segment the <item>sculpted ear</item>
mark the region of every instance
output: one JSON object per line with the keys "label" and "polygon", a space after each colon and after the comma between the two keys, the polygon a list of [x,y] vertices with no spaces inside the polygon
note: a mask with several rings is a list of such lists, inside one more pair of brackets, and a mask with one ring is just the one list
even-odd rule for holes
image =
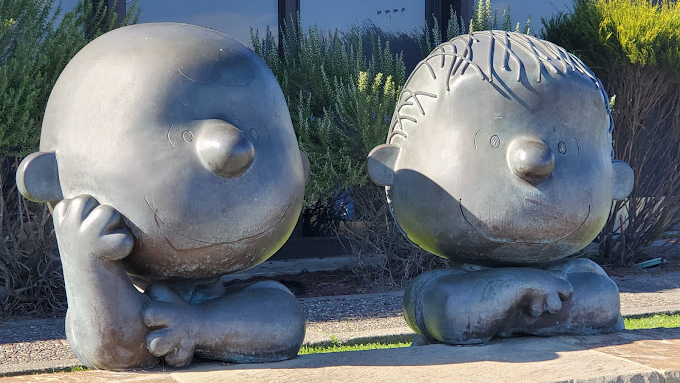
{"label": "sculpted ear", "polygon": [[399,147],[391,144],[384,144],[376,147],[369,153],[367,161],[367,169],[370,177],[374,183],[383,186],[391,186],[394,181],[395,174],[394,170],[397,158],[399,154]]}
{"label": "sculpted ear", "polygon": [[57,202],[63,199],[59,178],[57,161],[55,152],[36,152],[26,157],[20,164],[16,174],[17,187],[22,195],[29,200],[37,202]]}
{"label": "sculpted ear", "polygon": [[617,160],[613,160],[614,187],[613,200],[623,200],[629,196],[634,186],[634,173],[630,166],[625,162]]}

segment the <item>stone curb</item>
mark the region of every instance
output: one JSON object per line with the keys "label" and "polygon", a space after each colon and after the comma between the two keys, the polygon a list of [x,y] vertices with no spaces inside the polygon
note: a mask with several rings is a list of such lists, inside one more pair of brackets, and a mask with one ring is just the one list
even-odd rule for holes
{"label": "stone curb", "polygon": [[40,362],[24,363],[5,365],[0,365],[0,377],[23,375],[29,375],[43,373],[52,373],[72,371],[74,368],[83,367],[81,363],[78,359],[72,358],[74,359],[54,360]]}

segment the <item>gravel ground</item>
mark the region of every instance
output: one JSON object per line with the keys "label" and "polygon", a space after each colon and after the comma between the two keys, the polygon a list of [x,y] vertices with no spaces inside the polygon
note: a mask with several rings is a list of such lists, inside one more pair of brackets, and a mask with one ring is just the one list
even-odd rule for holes
{"label": "gravel ground", "polygon": [[[308,317],[308,329],[327,334],[336,334],[360,331],[403,327],[405,323],[402,314],[402,291],[395,292],[306,298],[301,299]],[[39,319],[0,323],[0,366],[4,365],[66,359],[74,358],[65,339],[63,318]],[[659,274],[619,277],[614,278],[621,286],[621,296],[622,308],[650,308],[662,306],[680,306],[680,272]]]}

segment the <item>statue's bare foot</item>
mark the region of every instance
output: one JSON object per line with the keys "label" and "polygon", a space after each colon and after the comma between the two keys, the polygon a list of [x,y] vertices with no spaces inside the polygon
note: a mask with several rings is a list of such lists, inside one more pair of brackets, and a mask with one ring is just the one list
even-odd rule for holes
{"label": "statue's bare foot", "polygon": [[509,323],[509,328],[515,327],[513,332],[518,332],[536,335],[575,335],[604,333],[622,329],[621,323],[619,290],[614,281],[593,261],[581,258],[555,262],[542,266],[547,270],[564,273],[574,290],[572,298],[564,303],[562,309],[552,315],[545,315],[535,318],[517,318],[516,323]]}
{"label": "statue's bare foot", "polygon": [[146,336],[146,344],[148,349],[153,355],[164,358],[165,362],[172,366],[177,367],[188,365],[192,361],[196,347],[197,337],[197,332],[203,324],[195,314],[195,309],[167,287],[159,284],[153,284],[147,288],[146,293],[152,300],[144,314],[144,323],[153,330]]}
{"label": "statue's bare foot", "polygon": [[167,363],[173,366],[183,366],[191,362],[194,354],[201,357],[229,362],[262,362],[282,360],[294,357],[298,352],[304,338],[305,328],[304,312],[299,302],[283,285],[272,281],[265,281],[225,290],[226,295],[195,304],[187,303],[168,287],[158,284],[147,287],[146,293],[153,301],[144,313],[144,321],[152,330],[146,338],[147,349],[154,355],[163,357]]}
{"label": "statue's bare foot", "polygon": [[404,307],[407,323],[418,333],[432,340],[452,344],[464,344],[483,343],[497,335],[511,335],[513,328],[507,328],[506,324],[518,317],[536,318],[557,313],[563,308],[564,302],[571,298],[573,289],[563,272],[526,268],[498,268],[463,273],[444,270],[426,273],[420,276],[410,285],[405,294]]}

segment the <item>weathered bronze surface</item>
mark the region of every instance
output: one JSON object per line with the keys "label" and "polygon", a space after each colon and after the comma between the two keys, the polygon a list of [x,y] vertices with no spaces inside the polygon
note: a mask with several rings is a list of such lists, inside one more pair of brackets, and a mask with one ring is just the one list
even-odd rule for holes
{"label": "weathered bronze surface", "polygon": [[469,272],[448,270],[423,274],[410,287],[405,298],[405,315],[412,328],[429,339],[449,343],[475,343],[515,333],[552,334],[613,331],[619,317],[618,288],[597,265],[587,260],[557,261],[579,251],[594,239],[606,222],[613,199],[625,199],[633,187],[633,172],[627,164],[613,159],[612,136],[613,123],[608,97],[601,83],[579,59],[554,44],[526,35],[502,31],[488,31],[459,36],[439,46],[419,64],[407,81],[398,101],[386,144],[376,147],[368,157],[368,171],[375,182],[386,187],[387,197],[398,225],[410,240],[427,251],[460,264],[469,264],[460,270],[491,268]]}
{"label": "weathered bronze surface", "polygon": [[63,265],[68,299],[67,336],[74,352],[88,367],[122,369],[152,366],[162,358],[175,367],[189,363],[194,355],[234,362],[269,361],[295,357],[305,335],[304,312],[295,297],[282,285],[267,281],[226,291],[218,277],[255,266],[273,255],[289,237],[300,213],[308,168],[306,156],[299,150],[284,97],[271,71],[257,55],[235,40],[214,31],[186,24],[162,23],[124,27],[101,36],[82,49],[65,68],[51,94],[43,122],[40,151],[23,160],[17,176],[18,187],[26,197],[54,205],[54,224]]}

